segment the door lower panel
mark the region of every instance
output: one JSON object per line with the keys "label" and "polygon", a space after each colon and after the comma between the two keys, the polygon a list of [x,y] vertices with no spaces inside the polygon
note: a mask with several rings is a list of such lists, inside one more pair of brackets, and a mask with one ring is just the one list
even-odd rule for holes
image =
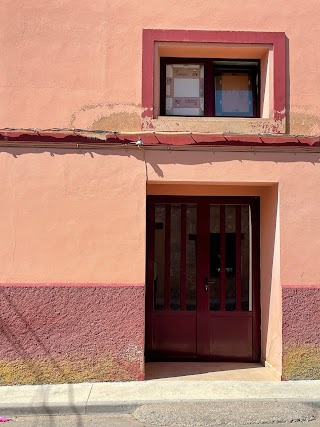
{"label": "door lower panel", "polygon": [[162,312],[154,313],[152,316],[152,353],[169,357],[174,356],[179,358],[192,357],[196,356],[196,312],[177,312],[164,311]]}
{"label": "door lower panel", "polygon": [[252,315],[240,316],[231,316],[227,313],[218,316],[210,314],[210,355],[215,358],[219,357],[220,358],[231,359],[236,357],[243,359],[251,360],[253,355],[252,352],[252,339],[253,335],[252,322]]}

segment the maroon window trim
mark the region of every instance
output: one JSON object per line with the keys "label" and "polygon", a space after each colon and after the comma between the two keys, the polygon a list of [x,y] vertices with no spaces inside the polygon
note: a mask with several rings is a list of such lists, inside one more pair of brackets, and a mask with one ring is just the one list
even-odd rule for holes
{"label": "maroon window trim", "polygon": [[286,112],[286,76],[285,55],[286,37],[284,32],[264,32],[230,31],[174,30],[165,30],[143,29],[142,75],[142,105],[144,110],[143,117],[153,118],[154,88],[154,75],[155,53],[154,46],[156,42],[177,42],[210,43],[249,44],[255,44],[272,45],[273,49],[274,75],[274,98],[273,102],[274,106],[273,117],[274,120],[281,120],[285,118]]}

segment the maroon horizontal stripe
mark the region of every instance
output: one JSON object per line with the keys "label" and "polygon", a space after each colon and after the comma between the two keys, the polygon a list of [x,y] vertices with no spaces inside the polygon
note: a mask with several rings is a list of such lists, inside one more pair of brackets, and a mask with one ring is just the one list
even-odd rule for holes
{"label": "maroon horizontal stripe", "polygon": [[282,284],[282,288],[297,289],[320,289],[320,284],[286,284]]}
{"label": "maroon horizontal stripe", "polygon": [[0,287],[143,287],[146,285],[143,283],[57,283],[52,283],[0,283]]}

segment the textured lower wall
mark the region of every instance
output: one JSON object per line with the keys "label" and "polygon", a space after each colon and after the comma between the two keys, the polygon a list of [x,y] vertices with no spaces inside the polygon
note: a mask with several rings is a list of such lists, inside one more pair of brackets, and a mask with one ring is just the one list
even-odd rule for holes
{"label": "textured lower wall", "polygon": [[320,379],[320,287],[289,287],[283,287],[283,371],[282,375],[284,380],[316,379]]}
{"label": "textured lower wall", "polygon": [[35,287],[9,287],[0,287],[0,384],[27,384],[96,381],[139,380],[144,378],[144,286],[102,287],[55,286]]}

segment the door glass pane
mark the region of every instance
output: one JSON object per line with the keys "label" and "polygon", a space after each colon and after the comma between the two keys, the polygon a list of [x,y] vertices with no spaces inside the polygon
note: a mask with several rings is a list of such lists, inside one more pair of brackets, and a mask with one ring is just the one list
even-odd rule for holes
{"label": "door glass pane", "polygon": [[250,229],[249,206],[242,206],[241,211],[241,275],[241,307],[242,311],[252,311],[251,296],[251,282],[250,261],[251,256],[250,251]]}
{"label": "door glass pane", "polygon": [[181,258],[181,205],[171,205],[171,220],[170,243],[170,310],[180,310],[180,280]]}
{"label": "door glass pane", "polygon": [[187,205],[186,210],[186,310],[193,311],[191,310],[196,310],[196,283],[197,276],[196,272],[197,268],[197,207],[194,205]]}
{"label": "door glass pane", "polygon": [[165,209],[164,205],[158,205],[158,203],[155,207],[155,243],[154,266],[154,309],[159,310],[164,310],[164,294],[165,272]]}
{"label": "door glass pane", "polygon": [[208,283],[209,287],[208,291],[210,294],[210,310],[216,311],[220,310],[221,306],[221,302],[220,273],[220,205],[211,205],[210,208],[210,276],[208,279]]}
{"label": "door glass pane", "polygon": [[232,311],[236,310],[236,206],[227,205],[225,209],[226,215],[226,246],[225,244],[226,252],[226,266],[225,270],[226,280],[226,311]]}

